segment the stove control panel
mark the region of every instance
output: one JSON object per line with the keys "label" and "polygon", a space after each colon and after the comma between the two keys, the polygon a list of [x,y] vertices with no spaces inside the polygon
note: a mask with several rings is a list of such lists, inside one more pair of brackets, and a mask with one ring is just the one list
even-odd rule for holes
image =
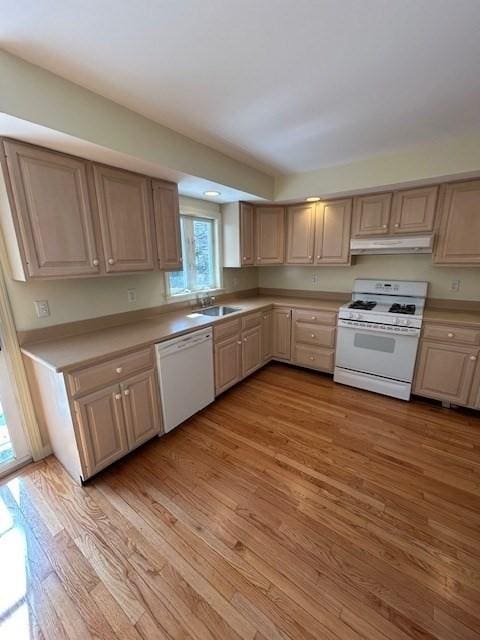
{"label": "stove control panel", "polygon": [[[419,336],[420,332],[420,329],[415,327],[376,323],[377,322],[369,322],[346,319],[339,318],[338,321],[338,327],[359,328],[369,331],[392,333],[413,336]],[[402,324],[405,325],[404,321]]]}

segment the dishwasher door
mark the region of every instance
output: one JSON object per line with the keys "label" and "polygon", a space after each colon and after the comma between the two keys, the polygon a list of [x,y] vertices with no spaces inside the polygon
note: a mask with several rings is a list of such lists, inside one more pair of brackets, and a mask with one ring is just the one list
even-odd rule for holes
{"label": "dishwasher door", "polygon": [[214,400],[214,380],[212,330],[209,328],[163,342],[156,345],[156,354],[161,396],[164,430],[165,434],[170,431]]}

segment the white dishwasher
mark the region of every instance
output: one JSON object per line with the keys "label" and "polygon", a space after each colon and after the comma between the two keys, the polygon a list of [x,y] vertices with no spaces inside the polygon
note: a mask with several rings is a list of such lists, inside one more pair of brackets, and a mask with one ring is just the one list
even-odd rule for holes
{"label": "white dishwasher", "polygon": [[208,328],[190,333],[186,335],[156,344],[156,355],[159,378],[164,427],[164,431],[168,432],[214,400],[214,373],[213,362],[212,329]]}

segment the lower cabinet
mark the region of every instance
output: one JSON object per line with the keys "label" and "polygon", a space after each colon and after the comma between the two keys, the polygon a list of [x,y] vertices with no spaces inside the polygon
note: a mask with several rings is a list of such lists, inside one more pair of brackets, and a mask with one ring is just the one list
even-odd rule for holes
{"label": "lower cabinet", "polygon": [[474,381],[480,349],[476,347],[421,340],[414,383],[414,393],[424,396],[465,406],[474,406],[480,392],[474,389]]}
{"label": "lower cabinet", "polygon": [[157,381],[154,369],[137,374],[127,379],[74,400],[74,405],[81,442],[81,447],[86,466],[84,478],[88,478],[160,432],[161,426]]}
{"label": "lower cabinet", "polygon": [[284,360],[291,360],[291,336],[292,310],[289,308],[277,308],[273,310],[273,338],[272,357]]}
{"label": "lower cabinet", "polygon": [[261,313],[253,313],[245,316],[240,320],[229,321],[214,327],[215,380],[215,391],[218,395],[252,373],[264,364],[262,335],[263,331],[263,319]]}
{"label": "lower cabinet", "polygon": [[127,453],[129,449],[124,414],[122,406],[122,394],[120,385],[116,384],[89,394],[75,401],[74,405],[81,439],[81,447],[86,466],[86,476],[92,475],[121,457]]}
{"label": "lower cabinet", "polygon": [[262,316],[261,331],[262,359],[265,362],[271,359],[272,355],[273,337],[273,313],[270,309],[269,311],[263,312]]}

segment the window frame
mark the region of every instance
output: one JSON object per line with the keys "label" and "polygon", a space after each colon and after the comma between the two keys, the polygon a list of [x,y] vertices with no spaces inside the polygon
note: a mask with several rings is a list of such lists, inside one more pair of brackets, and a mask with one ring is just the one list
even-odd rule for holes
{"label": "window frame", "polygon": [[[224,291],[223,286],[223,268],[222,219],[220,211],[216,212],[212,211],[204,211],[198,206],[181,204],[180,209],[180,217],[200,220],[207,219],[213,221],[213,247],[214,251],[213,260],[213,269],[215,277],[216,286],[208,289],[201,289],[178,293],[171,293],[169,274],[175,272],[165,272],[165,293],[167,301],[178,301],[195,299],[197,295],[204,293],[220,293]],[[186,257],[184,255],[183,268],[187,269],[187,262]],[[184,241],[182,236],[182,253]]]}

